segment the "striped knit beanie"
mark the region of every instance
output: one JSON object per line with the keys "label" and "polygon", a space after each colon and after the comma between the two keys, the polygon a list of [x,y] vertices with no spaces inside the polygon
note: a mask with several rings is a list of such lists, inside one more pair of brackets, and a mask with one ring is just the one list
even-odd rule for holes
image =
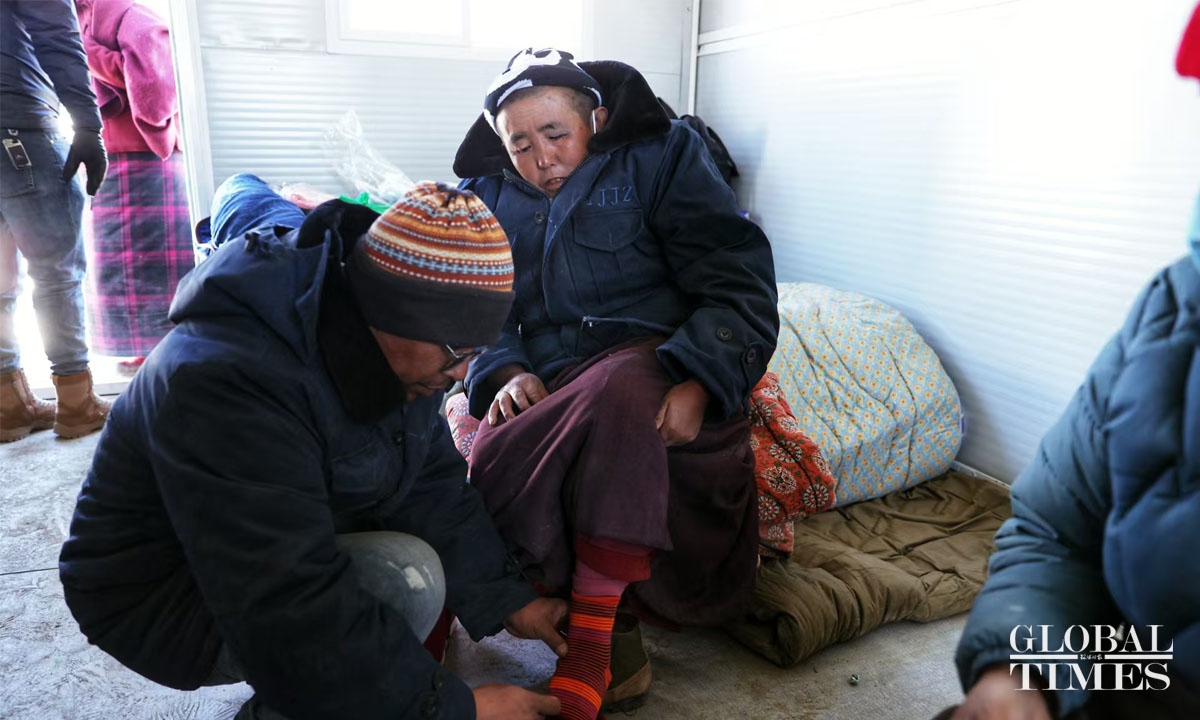
{"label": "striped knit beanie", "polygon": [[598,107],[604,103],[599,84],[592,76],[575,63],[572,53],[549,48],[536,51],[528,47],[511,58],[505,70],[489,86],[485,99],[483,114],[485,119],[494,131],[496,130],[496,116],[501,106],[514,91],[536,86],[553,86],[573,88],[595,96]]}
{"label": "striped knit beanie", "polygon": [[474,347],[496,343],[513,301],[513,263],[507,239],[496,218],[476,195],[439,183],[421,182],[377,218],[356,244],[346,264],[346,277],[367,324],[379,331],[408,339],[460,347]]}

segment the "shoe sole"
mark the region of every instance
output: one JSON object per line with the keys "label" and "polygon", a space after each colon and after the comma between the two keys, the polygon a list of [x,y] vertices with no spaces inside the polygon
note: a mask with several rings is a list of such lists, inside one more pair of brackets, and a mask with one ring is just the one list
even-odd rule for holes
{"label": "shoe sole", "polygon": [[0,430],[0,443],[5,443],[12,442],[23,439],[32,433],[32,432],[51,429],[54,425],[53,421],[45,422],[35,422],[30,425]]}
{"label": "shoe sole", "polygon": [[613,714],[619,713],[624,714],[632,713],[644,705],[647,699],[647,694],[643,694],[612,703],[604,703],[601,707],[601,712]]}
{"label": "shoe sole", "polygon": [[85,436],[101,429],[105,424],[104,420],[99,422],[76,426],[66,426],[55,423],[54,431],[57,436],[64,439],[76,439]]}
{"label": "shoe sole", "polygon": [[0,430],[0,443],[5,443],[14,442],[23,439],[32,433],[33,426],[22,426],[20,427]]}
{"label": "shoe sole", "polygon": [[645,703],[652,680],[652,676],[650,663],[646,662],[639,670],[615,688],[610,688],[605,695],[601,710],[607,712],[629,712],[637,709]]}

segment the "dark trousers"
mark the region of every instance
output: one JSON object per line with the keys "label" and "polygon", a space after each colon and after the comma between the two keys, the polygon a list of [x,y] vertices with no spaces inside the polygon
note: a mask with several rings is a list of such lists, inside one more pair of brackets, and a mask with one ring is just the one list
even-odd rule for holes
{"label": "dark trousers", "polygon": [[471,481],[479,490],[502,535],[515,549],[530,579],[548,588],[564,589],[570,585],[576,536],[611,539],[657,550],[649,579],[633,584],[624,596],[629,607],[644,618],[679,625],[715,625],[747,610],[753,598],[758,535],[756,494],[748,422],[741,413],[721,421],[705,423],[693,443],[667,449],[654,422],[663,398],[673,383],[655,354],[661,339],[647,337],[615,347],[556,377],[548,386],[550,395],[513,419],[496,426],[481,424],[471,455]]}
{"label": "dark trousers", "polygon": [[[418,638],[424,640],[438,621],[444,605],[446,584],[440,560],[432,547],[415,536],[394,532],[367,532],[337,536],[338,548],[349,555],[357,577],[363,588],[402,615],[409,623]],[[211,674],[203,685],[210,686],[231,684],[247,680],[245,673],[228,645],[223,644]],[[256,696],[242,706],[235,720],[288,720]]]}

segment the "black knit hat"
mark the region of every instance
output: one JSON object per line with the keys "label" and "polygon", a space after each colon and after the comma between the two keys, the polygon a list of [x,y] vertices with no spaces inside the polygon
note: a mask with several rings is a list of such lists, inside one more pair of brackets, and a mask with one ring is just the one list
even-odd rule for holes
{"label": "black knit hat", "polygon": [[506,68],[490,85],[485,98],[483,114],[491,129],[496,130],[495,117],[501,106],[513,92],[525,88],[539,86],[553,86],[573,88],[594,95],[598,105],[604,104],[599,84],[595,79],[576,64],[571,53],[548,48],[535,51],[530,47],[519,52],[511,58]]}

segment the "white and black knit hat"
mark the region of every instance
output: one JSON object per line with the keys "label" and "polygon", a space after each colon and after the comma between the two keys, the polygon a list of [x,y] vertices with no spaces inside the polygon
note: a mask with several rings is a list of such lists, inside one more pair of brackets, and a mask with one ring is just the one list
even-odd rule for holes
{"label": "white and black knit hat", "polygon": [[535,50],[529,47],[513,56],[506,68],[490,85],[485,98],[483,116],[492,129],[496,130],[495,117],[502,105],[512,93],[520,89],[538,86],[553,86],[566,87],[590,93],[595,96],[598,105],[603,105],[603,100],[599,83],[576,63],[571,53],[550,48]]}

